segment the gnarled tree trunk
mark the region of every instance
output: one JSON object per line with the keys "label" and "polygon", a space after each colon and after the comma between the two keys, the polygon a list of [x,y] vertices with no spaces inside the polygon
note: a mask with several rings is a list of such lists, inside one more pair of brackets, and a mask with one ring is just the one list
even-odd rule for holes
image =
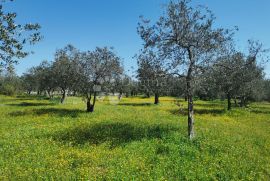
{"label": "gnarled tree trunk", "polygon": [[94,112],[94,108],[96,100],[96,92],[94,92],[94,95],[93,104],[91,104],[91,93],[89,97],[87,97],[87,112]]}
{"label": "gnarled tree trunk", "polygon": [[66,92],[67,91],[63,90],[62,91],[61,103],[63,104],[66,97]]}
{"label": "gnarled tree trunk", "polygon": [[228,104],[227,102],[228,106],[227,104],[227,110],[231,110],[231,97],[230,93],[227,93],[227,100]]}
{"label": "gnarled tree trunk", "polygon": [[87,106],[87,112],[93,112],[93,107],[90,101],[91,101],[91,98],[87,98],[87,104],[86,102]]}
{"label": "gnarled tree trunk", "polygon": [[159,104],[159,97],[158,93],[155,93],[155,99],[154,104]]}

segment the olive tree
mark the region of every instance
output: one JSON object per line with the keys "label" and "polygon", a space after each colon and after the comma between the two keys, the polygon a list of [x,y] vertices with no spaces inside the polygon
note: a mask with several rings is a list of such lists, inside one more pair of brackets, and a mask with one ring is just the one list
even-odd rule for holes
{"label": "olive tree", "polygon": [[38,82],[39,83],[36,77],[36,74],[35,67],[33,67],[29,69],[28,68],[27,72],[23,73],[23,74],[21,78],[23,83],[23,87],[25,91],[29,94],[31,94],[31,92],[37,90],[38,86]]}
{"label": "olive tree", "polygon": [[52,65],[52,69],[54,77],[56,84],[61,90],[62,95],[61,99],[61,103],[63,103],[66,97],[67,91],[73,88],[75,84],[79,82],[80,78],[79,73],[80,73],[78,65],[79,65],[79,61],[80,53],[75,47],[71,45],[68,45],[62,49],[57,50],[56,54],[55,55],[55,60]]}
{"label": "olive tree", "polygon": [[137,76],[140,81],[140,85],[144,87],[142,88],[148,92],[150,92],[154,93],[155,101],[154,99],[154,104],[159,104],[159,96],[162,92],[165,84],[165,80],[166,74],[164,70],[163,69],[162,63],[155,53],[151,50],[143,50],[140,55],[137,56],[138,72],[137,70],[138,74]]}
{"label": "olive tree", "polygon": [[226,52],[224,56],[219,58],[213,66],[211,72],[209,76],[214,84],[218,87],[219,91],[223,92],[226,96],[227,100],[227,109],[230,110],[232,106],[231,105],[231,99],[234,98],[236,105],[237,98],[240,99],[240,106],[246,106],[247,101],[251,99],[256,99],[259,97],[259,93],[263,88],[263,67],[259,63],[263,62],[258,60],[261,55],[267,51],[262,48],[262,43],[253,41],[249,41],[249,51],[248,55],[234,50]]}
{"label": "olive tree", "polygon": [[202,6],[194,7],[190,6],[190,1],[186,0],[182,0],[177,2],[170,1],[163,16],[161,16],[157,22],[151,25],[149,20],[142,19],[138,26],[138,33],[144,41],[144,47],[154,47],[158,50],[161,57],[169,62],[170,72],[183,76],[186,80],[186,85],[188,104],[188,135],[190,139],[195,136],[194,131],[193,103],[192,82],[195,73],[201,68],[207,65],[211,61],[213,56],[217,56],[217,51],[226,41],[230,40],[232,35],[230,31],[222,28],[213,28],[215,18],[211,11]]}
{"label": "olive tree", "polygon": [[127,98],[131,93],[132,81],[131,77],[125,74],[121,74],[116,77],[115,78],[114,82],[112,84],[110,83],[111,90],[113,93],[118,92],[119,94],[118,98],[121,99],[124,94]]}
{"label": "olive tree", "polygon": [[122,73],[123,70],[120,63],[120,59],[114,52],[112,48],[108,48],[106,47],[102,48],[98,47],[93,51],[90,51],[82,53],[81,57],[80,64],[82,71],[82,81],[81,92],[85,95],[86,99],[87,108],[87,112],[93,112],[95,106],[97,94],[101,91],[106,82],[110,82],[116,76]]}
{"label": "olive tree", "polygon": [[3,7],[4,3],[3,1],[0,1],[0,68],[10,65],[17,62],[19,58],[23,58],[29,54],[29,52],[25,50],[25,47],[29,45],[30,44],[34,44],[42,39],[39,31],[38,33],[39,28],[40,30],[40,25],[35,23],[35,24],[30,23],[24,24],[18,24],[16,21],[17,14],[14,12],[5,12]]}

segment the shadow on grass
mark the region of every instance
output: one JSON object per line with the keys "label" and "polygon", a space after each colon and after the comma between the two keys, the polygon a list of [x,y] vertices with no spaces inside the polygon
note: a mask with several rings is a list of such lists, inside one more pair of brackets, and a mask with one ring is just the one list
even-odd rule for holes
{"label": "shadow on grass", "polygon": [[42,109],[36,109],[25,111],[18,111],[12,112],[8,115],[15,117],[21,116],[30,115],[30,114],[39,116],[47,114],[54,116],[63,117],[70,117],[75,118],[79,116],[80,114],[85,113],[87,112],[82,110],[77,109],[73,109],[55,108],[44,108]]}
{"label": "shadow on grass", "polygon": [[[205,114],[220,115],[225,113],[226,112],[225,109],[195,109],[194,112],[194,114],[197,114],[201,115]],[[187,108],[183,110],[175,109],[169,111],[169,112],[175,115],[187,115],[188,113]]]}
{"label": "shadow on grass", "polygon": [[39,95],[40,96],[36,95],[23,95],[19,96],[15,96],[17,97],[13,100],[23,101],[30,100],[49,100],[49,98],[48,97]]}
{"label": "shadow on grass", "polygon": [[251,110],[250,112],[257,114],[270,114],[270,110],[268,109],[262,109],[260,110]]}
{"label": "shadow on grass", "polygon": [[9,113],[9,116],[15,117],[24,116],[31,114],[31,112],[25,111],[16,111]]}
{"label": "shadow on grass", "polygon": [[124,106],[150,106],[155,104],[149,103],[121,103],[117,105]]}
{"label": "shadow on grass", "polygon": [[55,115],[61,117],[72,117],[74,118],[79,116],[79,114],[84,113],[85,113],[87,112],[82,110],[76,109],[72,109],[56,108],[48,108],[44,109],[37,109],[33,111],[35,113],[33,114],[40,115],[48,114]]}
{"label": "shadow on grass", "polygon": [[29,102],[21,102],[23,103],[13,104],[7,104],[5,105],[12,106],[19,106],[23,107],[34,106],[51,106],[56,104],[54,103],[37,103],[33,102],[35,103]]}
{"label": "shadow on grass", "polygon": [[127,123],[122,123],[116,122],[114,123],[99,123],[92,126],[88,125],[85,125],[60,132],[54,135],[54,139],[62,142],[66,142],[74,146],[83,144],[87,143],[97,145],[101,144],[105,142],[109,142],[111,148],[119,146],[123,146],[127,143],[134,141],[138,141],[144,139],[162,138],[162,136],[166,134],[174,128],[169,128],[168,126],[154,125],[143,126],[139,126]]}
{"label": "shadow on grass", "polygon": [[202,107],[206,107],[207,109],[207,107],[211,108],[220,107],[224,107],[224,105],[223,104],[215,103],[204,103],[206,104],[200,103],[194,103],[195,108],[197,106]]}

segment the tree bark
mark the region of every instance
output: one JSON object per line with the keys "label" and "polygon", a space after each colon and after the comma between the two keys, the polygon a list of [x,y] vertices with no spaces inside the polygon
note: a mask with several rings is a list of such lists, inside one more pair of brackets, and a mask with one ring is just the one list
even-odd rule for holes
{"label": "tree bark", "polygon": [[192,89],[191,85],[192,75],[193,67],[195,63],[193,59],[193,56],[191,48],[188,48],[188,52],[190,63],[187,74],[186,79],[187,88],[186,92],[188,101],[188,135],[189,139],[191,139],[195,137],[194,124],[195,122],[194,117],[193,100]]}
{"label": "tree bark", "polygon": [[193,105],[193,101],[190,82],[191,81],[187,81],[187,92],[188,108],[188,135],[190,139],[191,139],[195,137],[194,126],[194,114]]}
{"label": "tree bark", "polygon": [[91,97],[88,97],[87,100],[87,112],[93,112],[93,108],[92,105],[90,101],[91,101]]}
{"label": "tree bark", "polygon": [[155,93],[155,99],[154,104],[157,104],[155,105],[159,104],[159,97],[158,93]]}
{"label": "tree bark", "polygon": [[228,106],[227,104],[227,110],[231,110],[231,97],[230,93],[227,93],[227,100],[228,104],[227,102]]}
{"label": "tree bark", "polygon": [[61,100],[62,105],[63,104],[66,96],[66,92],[67,91],[63,90]]}
{"label": "tree bark", "polygon": [[96,92],[94,92],[94,95],[93,104],[91,104],[91,94],[90,97],[87,97],[87,112],[94,112],[94,108],[96,100]]}

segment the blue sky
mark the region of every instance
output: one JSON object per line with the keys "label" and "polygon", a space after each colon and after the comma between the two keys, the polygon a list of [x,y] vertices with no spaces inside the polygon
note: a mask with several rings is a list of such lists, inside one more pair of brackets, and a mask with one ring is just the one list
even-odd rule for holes
{"label": "blue sky", "polygon": [[[53,60],[55,50],[63,47],[69,43],[82,50],[91,50],[98,46],[113,46],[118,54],[122,59],[126,70],[130,70],[128,74],[132,73],[132,66],[136,68],[136,61],[132,58],[139,50],[142,46],[142,42],[136,31],[137,24],[139,20],[139,16],[143,15],[147,18],[154,20],[158,18],[163,12],[162,6],[169,0],[14,0],[16,1],[6,3],[5,8],[18,13],[17,21],[21,23],[32,22],[37,22],[41,24],[44,38],[41,42],[31,48],[35,53],[21,60],[16,67],[17,73],[20,75],[29,68],[38,64],[43,60]],[[246,50],[248,39],[253,39],[261,41],[267,48],[270,48],[270,0],[222,0],[193,0],[192,3],[206,5],[213,11],[217,18],[216,25],[226,28],[231,28],[238,25],[239,29],[235,37],[238,49],[244,51]],[[266,66],[267,77],[270,77],[270,65]]]}

